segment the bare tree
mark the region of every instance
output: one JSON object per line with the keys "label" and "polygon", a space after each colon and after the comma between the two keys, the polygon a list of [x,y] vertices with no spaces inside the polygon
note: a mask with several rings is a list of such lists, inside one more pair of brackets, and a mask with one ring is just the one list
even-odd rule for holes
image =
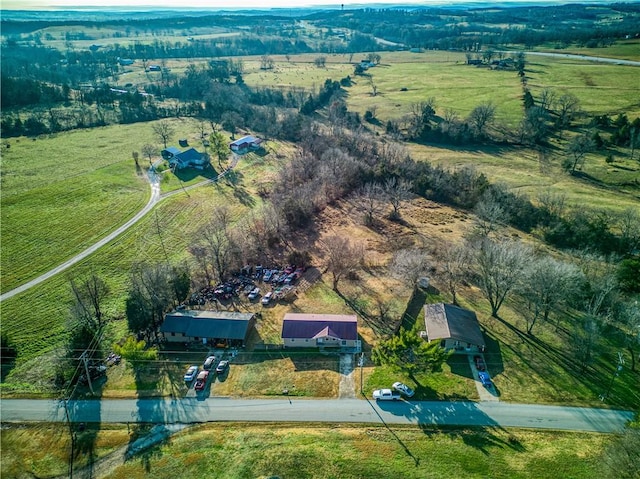
{"label": "bare tree", "polygon": [[556,95],[554,91],[548,88],[546,88],[541,91],[539,103],[540,107],[547,111],[551,111],[551,110],[556,102]]}
{"label": "bare tree", "polygon": [[577,266],[559,261],[547,255],[529,262],[525,269],[521,289],[524,297],[528,299],[533,316],[527,318],[527,333],[530,335],[539,317],[548,322],[550,313],[568,296],[572,295],[584,281],[584,276]]}
{"label": "bare tree", "polygon": [[331,203],[342,196],[345,192],[353,188],[357,183],[360,170],[360,166],[354,158],[340,148],[330,147],[323,152],[320,158],[320,164],[318,174],[327,203]]}
{"label": "bare tree", "polygon": [[376,95],[377,97],[377,86],[374,81],[372,75],[369,75],[368,79],[368,83],[371,90],[371,95],[375,97]]}
{"label": "bare tree", "polygon": [[442,251],[440,259],[440,270],[438,275],[452,296],[452,301],[454,305],[458,305],[457,298],[457,293],[460,286],[469,275],[472,259],[468,246],[447,244]]}
{"label": "bare tree", "polygon": [[620,236],[621,242],[627,252],[631,253],[640,247],[640,215],[637,209],[632,208],[628,208],[617,214],[617,225],[620,231]]}
{"label": "bare tree", "polygon": [[326,261],[326,270],[332,274],[332,286],[334,291],[338,291],[338,283],[344,276],[354,270],[364,262],[364,249],[362,245],[358,243],[354,244],[347,238],[338,235],[334,235],[326,238],[323,242],[323,249],[325,253]]}
{"label": "bare tree", "polygon": [[603,466],[603,479],[638,479],[640,476],[640,428],[630,424],[621,434],[617,434],[615,438],[607,445],[604,455]]}
{"label": "bare tree", "polygon": [[492,103],[488,102],[489,103],[484,103],[477,106],[472,110],[468,118],[468,123],[475,129],[477,136],[483,136],[486,128],[495,118],[496,108]]}
{"label": "bare tree", "polygon": [[580,105],[579,101],[575,95],[569,93],[565,93],[557,98],[555,102],[555,108],[558,119],[558,125],[565,128],[568,127],[580,109]]}
{"label": "bare tree", "polygon": [[491,305],[492,316],[498,317],[498,312],[507,296],[517,285],[521,279],[523,267],[531,255],[530,249],[520,243],[509,241],[495,241],[485,238],[476,244],[474,253],[475,267],[479,279],[480,287]]}
{"label": "bare tree", "polygon": [[509,216],[506,211],[493,195],[485,193],[473,210],[475,214],[474,222],[476,229],[482,237],[487,237],[492,233],[496,232],[498,228],[503,226],[509,222]]}
{"label": "bare tree", "polygon": [[384,193],[382,187],[376,183],[367,183],[356,191],[352,196],[352,202],[357,210],[363,214],[364,223],[369,226],[373,224],[375,220],[375,217],[382,213],[383,205],[382,201]]}
{"label": "bare tree", "polygon": [[586,155],[594,150],[595,145],[591,136],[585,133],[574,137],[568,144],[566,150],[568,157],[564,164],[565,169],[574,175],[577,168],[582,168]]}
{"label": "bare tree", "polygon": [[202,226],[197,233],[197,241],[199,245],[205,248],[209,256],[209,261],[218,280],[223,282],[235,261],[238,257],[238,250],[236,242],[230,230],[231,220],[230,211],[224,207],[218,207],[212,213],[211,220]]}
{"label": "bare tree", "polygon": [[156,136],[163,144],[165,149],[167,148],[167,143],[169,142],[175,131],[171,123],[167,120],[163,120],[156,123],[152,126],[153,131]]}
{"label": "bare tree", "polygon": [[429,270],[429,258],[425,252],[417,249],[402,249],[395,253],[390,263],[389,270],[393,276],[403,280],[412,288],[414,289],[419,279],[427,275]]}
{"label": "bare tree", "polygon": [[589,366],[593,363],[598,346],[601,339],[602,323],[598,316],[587,314],[576,324],[576,328],[572,344],[574,349],[575,356],[581,369],[581,373],[584,373]]}
{"label": "bare tree", "polygon": [[269,70],[274,68],[275,64],[274,60],[269,56],[264,54],[261,58],[261,63],[260,68],[263,70]]}
{"label": "bare tree", "polygon": [[563,193],[557,192],[547,189],[539,193],[537,198],[540,204],[549,216],[558,218],[562,218],[566,211],[566,195]]}
{"label": "bare tree", "polygon": [[141,149],[143,155],[147,157],[149,160],[149,162],[151,165],[153,156],[157,154],[157,149],[154,145],[148,144],[144,144]]}
{"label": "bare tree", "polygon": [[411,198],[411,191],[412,185],[410,181],[403,179],[398,180],[394,177],[389,177],[382,186],[383,189],[384,197],[388,203],[392,206],[392,211],[389,218],[393,220],[397,220],[401,218],[400,211],[401,203]]}
{"label": "bare tree", "polygon": [[640,347],[640,306],[637,301],[629,302],[623,305],[621,313],[621,323],[622,323],[625,335],[625,343],[631,357],[631,364],[630,368],[632,372],[636,372],[636,359],[637,355],[635,348]]}
{"label": "bare tree", "polygon": [[91,273],[88,277],[79,282],[72,279],[70,282],[75,301],[74,308],[76,318],[80,319],[89,325],[90,329],[96,332],[100,330],[107,322],[102,309],[105,298],[109,295],[110,289],[104,280],[95,273]]}

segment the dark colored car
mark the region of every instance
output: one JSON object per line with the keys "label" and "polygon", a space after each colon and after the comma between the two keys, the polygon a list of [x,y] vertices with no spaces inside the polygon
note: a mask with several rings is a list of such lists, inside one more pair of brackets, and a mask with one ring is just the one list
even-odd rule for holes
{"label": "dark colored car", "polygon": [[487,388],[489,388],[493,386],[493,384],[488,373],[484,372],[479,372],[478,374],[480,382]]}
{"label": "dark colored car", "polygon": [[216,368],[216,373],[219,374],[223,374],[228,370],[229,366],[229,361],[225,360],[222,360],[218,365]]}
{"label": "dark colored car", "polygon": [[474,360],[476,367],[478,370],[479,371],[485,371],[486,369],[485,363],[482,357],[480,356],[474,356]]}

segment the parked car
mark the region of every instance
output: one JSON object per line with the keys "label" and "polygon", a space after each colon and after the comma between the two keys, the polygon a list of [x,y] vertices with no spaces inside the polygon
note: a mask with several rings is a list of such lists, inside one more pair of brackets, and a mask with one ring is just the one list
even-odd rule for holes
{"label": "parked car", "polygon": [[480,371],[481,372],[478,372],[479,379],[483,386],[487,388],[489,388],[493,386],[493,384],[488,373]]}
{"label": "parked car", "polygon": [[195,378],[198,373],[199,368],[195,365],[191,365],[188,369],[184,375],[184,381],[187,382],[191,382]]}
{"label": "parked car", "polygon": [[214,356],[208,356],[205,361],[203,365],[204,370],[209,370],[214,366],[216,361],[216,357]]}
{"label": "parked car", "polygon": [[376,400],[399,400],[401,397],[399,392],[388,389],[373,390],[373,398]]}
{"label": "parked car", "polygon": [[409,387],[405,384],[400,382],[394,382],[392,386],[393,389],[399,392],[405,396],[410,398],[410,397],[414,396],[415,392],[414,390]]}
{"label": "parked car", "polygon": [[479,371],[485,371],[486,369],[485,363],[482,357],[480,356],[474,356],[474,360],[476,367],[478,370]]}
{"label": "parked car", "polygon": [[210,373],[208,370],[204,370],[199,373],[197,377],[194,389],[200,391],[205,389],[207,383],[208,377]]}
{"label": "parked car", "polygon": [[223,360],[222,359],[216,368],[216,373],[219,374],[224,374],[229,367],[229,361],[225,360]]}
{"label": "parked car", "polygon": [[273,292],[272,291],[268,291],[263,297],[261,301],[262,304],[264,305],[268,305],[270,302],[273,296]]}
{"label": "parked car", "polygon": [[274,270],[266,270],[265,274],[264,272],[263,281],[266,282],[270,282],[274,272],[272,271]]}
{"label": "parked car", "polygon": [[250,300],[253,300],[257,298],[258,297],[260,293],[260,289],[256,287],[255,289],[254,287],[248,295],[248,299]]}

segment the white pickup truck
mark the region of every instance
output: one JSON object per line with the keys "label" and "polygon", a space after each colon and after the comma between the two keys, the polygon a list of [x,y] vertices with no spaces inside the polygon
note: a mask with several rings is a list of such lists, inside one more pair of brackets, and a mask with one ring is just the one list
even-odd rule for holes
{"label": "white pickup truck", "polygon": [[401,396],[399,392],[388,389],[373,390],[373,398],[376,400],[399,400]]}

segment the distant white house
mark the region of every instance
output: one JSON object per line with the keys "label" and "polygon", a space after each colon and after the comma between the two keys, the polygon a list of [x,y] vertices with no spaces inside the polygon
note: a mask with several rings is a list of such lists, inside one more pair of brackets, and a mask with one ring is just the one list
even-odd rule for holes
{"label": "distant white house", "polygon": [[263,140],[257,137],[251,135],[247,135],[234,141],[229,144],[229,147],[232,151],[237,152],[245,150],[254,149],[260,148],[260,147],[263,142]]}

